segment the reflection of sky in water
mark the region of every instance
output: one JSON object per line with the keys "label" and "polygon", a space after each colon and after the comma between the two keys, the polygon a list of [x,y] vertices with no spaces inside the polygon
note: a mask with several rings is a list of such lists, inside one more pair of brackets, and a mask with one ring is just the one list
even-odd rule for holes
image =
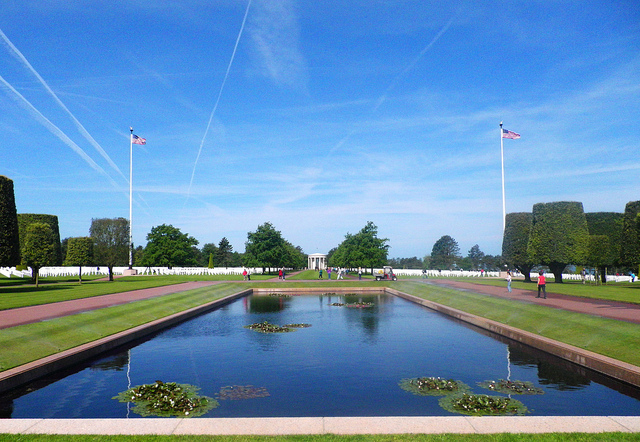
{"label": "reflection of sky in water", "polygon": [[[514,396],[525,404],[534,415],[640,415],[640,391],[605,380],[613,389],[602,385],[602,378],[513,343],[509,345],[429,310],[392,296],[347,297],[333,296],[249,297],[169,329],[127,351],[108,356],[57,380],[40,381],[29,387],[0,399],[0,417],[88,418],[93,417],[136,417],[112,397],[129,387],[159,380],[193,384],[201,388],[200,393],[212,397],[223,387],[233,385],[250,385],[267,388],[269,397],[230,401],[222,400],[206,417],[277,416],[302,416],[451,415],[438,406],[438,397],[415,396],[399,388],[397,383],[404,378],[435,376],[460,380],[472,387],[473,392],[491,394],[475,384],[485,380],[507,379],[529,381],[546,391],[540,396]],[[280,325],[291,323],[310,323],[312,327],[281,334],[265,334],[245,329],[246,324],[266,321]],[[374,302],[374,308],[354,308],[331,306],[333,302],[353,303],[359,300]]]}

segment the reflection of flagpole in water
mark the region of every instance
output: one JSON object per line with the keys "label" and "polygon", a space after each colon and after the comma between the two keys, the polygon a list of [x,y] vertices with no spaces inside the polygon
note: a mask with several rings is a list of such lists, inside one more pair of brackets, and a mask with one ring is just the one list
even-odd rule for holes
{"label": "reflection of flagpole in water", "polygon": [[[507,381],[510,381],[511,376],[510,361],[510,352],[508,344],[507,343],[506,349],[507,347],[507,368],[508,370]],[[511,394],[509,394],[508,397],[511,398]]]}
{"label": "reflection of flagpole in water", "polygon": [[[127,352],[128,356],[127,371],[127,380],[128,382],[127,391],[131,388],[130,369],[130,360],[131,362],[130,353],[130,348]],[[125,417],[129,418],[130,407],[130,403],[128,400],[127,405],[127,416]]]}

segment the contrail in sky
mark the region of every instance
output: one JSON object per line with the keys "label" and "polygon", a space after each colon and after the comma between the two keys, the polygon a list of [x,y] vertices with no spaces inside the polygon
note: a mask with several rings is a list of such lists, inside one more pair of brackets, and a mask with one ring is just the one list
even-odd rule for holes
{"label": "contrail in sky", "polygon": [[79,131],[102,156],[114,170],[115,170],[126,180],[128,179],[120,170],[116,164],[114,163],[106,152],[88,132],[84,127],[64,104],[46,82],[38,73],[19,50],[13,44],[4,33],[0,29],[0,36],[4,42],[11,50],[13,54],[23,65],[27,67],[58,104],[70,117]]}
{"label": "contrail in sky", "polygon": [[[455,17],[454,16],[444,25],[436,35],[421,51],[403,70],[403,71],[394,78],[384,92],[378,99],[375,106],[373,107],[372,112],[376,112],[381,105],[385,102],[388,94],[395,86],[404,75],[414,68],[414,67],[425,54],[439,39],[449,28],[453,22]],[[344,137],[331,149],[330,153],[333,153],[341,148],[356,131],[354,129]]]}
{"label": "contrail in sky", "polygon": [[439,39],[449,28],[454,20],[455,16],[453,16],[438,33],[420,53],[416,56],[412,62],[408,64],[402,72],[397,76],[396,76],[378,100],[373,110],[376,111],[383,104],[387,97],[388,93],[392,90],[402,77],[412,69],[425,54]]}
{"label": "contrail in sky", "polygon": [[118,190],[120,187],[106,171],[101,167],[81,148],[74,142],[61,130],[49,120],[39,111],[23,96],[0,75],[0,82],[15,95],[16,101],[25,108],[44,126],[54,135],[66,144],[79,155],[95,170],[109,179],[109,180]]}
{"label": "contrail in sky", "polygon": [[239,33],[237,37],[231,58],[229,63],[222,83],[213,109],[210,116],[205,132],[201,141],[196,159],[194,164],[186,199],[185,202],[189,199],[192,185],[196,169],[203,147],[205,140],[207,136],[215,113],[217,108],[235,56],[239,42],[243,32],[251,4],[252,0],[249,0],[244,16]]}

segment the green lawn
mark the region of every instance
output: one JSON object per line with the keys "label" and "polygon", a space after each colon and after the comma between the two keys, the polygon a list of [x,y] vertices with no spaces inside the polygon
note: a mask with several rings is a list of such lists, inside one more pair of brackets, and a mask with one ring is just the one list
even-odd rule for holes
{"label": "green lawn", "polygon": [[417,296],[470,313],[588,350],[636,365],[640,367],[640,325],[578,313],[571,312],[535,304],[458,290],[452,288],[412,281],[398,281],[391,287]]}
{"label": "green lawn", "polygon": [[[239,285],[234,283],[222,284],[83,313],[62,318],[0,330],[0,370],[4,370],[56,352],[130,328],[196,306],[249,287],[321,287],[330,290],[334,287],[354,287],[389,286],[446,305],[522,329],[640,366],[640,352],[637,347],[640,340],[640,325],[602,318],[506,299],[408,280],[392,282],[352,281],[324,281],[314,282],[255,282]],[[175,282],[174,277],[156,279]],[[96,283],[111,286],[118,283]]]}
{"label": "green lawn", "polygon": [[210,286],[116,306],[86,312],[55,319],[0,330],[0,372],[4,370],[89,342],[117,333],[190,308],[198,306],[237,292],[246,287],[230,283]]}
{"label": "green lawn", "polygon": [[[531,304],[407,280],[394,282],[322,281],[303,283],[289,280],[285,282],[253,282],[249,285],[222,284],[94,311],[48,321],[0,330],[0,371],[87,342],[223,297],[248,287],[316,287],[365,286],[389,286],[443,304],[634,364],[640,366],[640,325],[632,324],[549,308],[544,306]],[[114,441],[128,442],[218,441],[293,442],[302,441],[335,442],[375,441],[552,441],[639,441],[640,433],[579,434],[422,435],[368,435],[348,436],[326,435],[290,436],[83,436],[15,435],[0,434],[0,442],[35,441],[57,442]],[[124,278],[111,282],[88,282],[81,285],[67,280],[52,281],[40,289],[16,283],[12,280],[0,279],[0,309],[22,297],[25,302],[38,303],[91,296],[207,278],[155,276]],[[605,298],[627,298],[637,292],[635,286],[592,286],[570,283],[557,286],[566,294]],[[473,280],[469,281],[503,285],[503,280]],[[514,287],[533,288],[531,284],[515,282]],[[548,291],[558,293],[552,282]]]}
{"label": "green lawn", "polygon": [[[123,292],[135,290],[170,285],[192,281],[242,281],[243,275],[173,275],[169,276],[137,276],[117,278],[112,282],[96,279],[79,284],[77,279],[61,278],[40,278],[40,287],[37,288],[27,280],[12,278],[0,278],[0,310],[50,303]],[[257,274],[252,276],[252,281],[259,281],[273,278],[273,275],[265,275]]]}
{"label": "green lawn", "polygon": [[[552,280],[546,284],[547,292],[587,298],[617,301],[640,304],[640,282],[632,283],[609,283],[605,285],[597,284],[583,284],[578,281],[565,282],[556,284]],[[501,279],[483,278],[456,278],[456,280],[474,283],[506,287],[506,281]],[[530,283],[526,283],[521,280],[512,280],[512,288],[531,290],[537,290],[536,282]]]}

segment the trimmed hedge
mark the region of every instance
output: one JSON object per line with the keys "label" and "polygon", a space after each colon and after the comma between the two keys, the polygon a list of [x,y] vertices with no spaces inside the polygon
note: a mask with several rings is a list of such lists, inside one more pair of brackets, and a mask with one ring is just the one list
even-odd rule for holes
{"label": "trimmed hedge", "polygon": [[18,225],[20,241],[20,250],[23,252],[27,229],[30,224],[39,223],[47,224],[51,227],[54,236],[55,258],[55,262],[50,265],[57,266],[62,265],[62,259],[60,235],[59,230],[58,217],[54,215],[40,214],[18,214]]}
{"label": "trimmed hedge", "polygon": [[0,266],[12,267],[20,264],[20,247],[18,221],[15,203],[14,188],[12,180],[5,176],[0,176]]}

